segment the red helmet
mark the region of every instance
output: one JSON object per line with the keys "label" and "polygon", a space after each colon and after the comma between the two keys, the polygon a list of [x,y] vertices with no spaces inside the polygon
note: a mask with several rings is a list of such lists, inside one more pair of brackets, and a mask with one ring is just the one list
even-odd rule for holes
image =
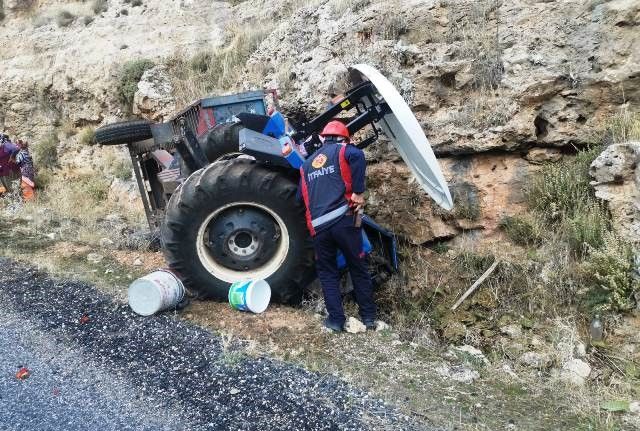
{"label": "red helmet", "polygon": [[324,137],[329,136],[340,136],[350,140],[350,136],[348,128],[341,121],[335,120],[328,123],[324,128],[320,134],[320,136]]}

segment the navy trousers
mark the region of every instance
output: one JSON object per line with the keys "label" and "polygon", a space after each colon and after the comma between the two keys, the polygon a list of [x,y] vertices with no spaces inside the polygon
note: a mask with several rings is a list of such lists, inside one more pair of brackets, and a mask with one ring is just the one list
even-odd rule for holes
{"label": "navy trousers", "polygon": [[342,326],[346,320],[344,312],[340,290],[340,273],[337,266],[337,250],[340,249],[345,257],[354,286],[355,297],[359,307],[360,315],[363,321],[373,321],[376,317],[376,307],[373,297],[373,290],[371,278],[368,269],[367,258],[362,250],[362,228],[355,228],[353,216],[347,215],[327,229],[317,233],[313,240],[316,256],[316,269],[322,286],[325,303],[329,316],[329,322]]}

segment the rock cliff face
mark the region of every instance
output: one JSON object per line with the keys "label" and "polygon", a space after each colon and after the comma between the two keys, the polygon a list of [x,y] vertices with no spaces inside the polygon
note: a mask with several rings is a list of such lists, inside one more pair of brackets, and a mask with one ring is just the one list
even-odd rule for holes
{"label": "rock cliff face", "polygon": [[[24,2],[4,0],[5,19],[0,26],[1,126],[12,134],[41,135],[49,131],[59,118],[69,118],[76,125],[106,123],[123,116],[114,92],[117,69],[123,61],[148,57],[160,63],[177,53],[188,56],[203,50],[213,50],[225,44],[225,30],[242,23],[266,27],[268,36],[239,71],[236,88],[277,87],[281,90],[284,110],[294,121],[313,116],[326,105],[328,96],[346,89],[347,66],[361,61],[374,65],[392,80],[411,105],[441,161],[455,197],[456,209],[449,215],[435,209],[425,194],[415,186],[406,167],[387,143],[382,142],[370,150],[371,213],[418,244],[472,230],[492,233],[503,215],[517,213],[523,205],[522,188],[539,163],[557,160],[594,139],[593,135],[622,104],[640,105],[640,3],[634,0],[590,1],[571,0],[559,1],[337,0],[295,1],[281,0],[226,3],[201,0],[166,1],[147,0],[138,8],[117,0],[108,1],[108,10],[95,14],[87,3],[56,1]],[[165,118],[173,108],[170,81],[162,67],[147,72],[136,96],[135,113],[157,120]],[[76,17],[65,27],[56,21],[60,10],[68,10]]]}
{"label": "rock cliff face", "polygon": [[608,147],[592,164],[590,168],[590,173],[593,179],[592,184],[595,188],[597,197],[607,202],[614,221],[614,225],[619,234],[628,239],[638,247],[640,246],[640,142],[631,142],[623,144],[614,144]]}

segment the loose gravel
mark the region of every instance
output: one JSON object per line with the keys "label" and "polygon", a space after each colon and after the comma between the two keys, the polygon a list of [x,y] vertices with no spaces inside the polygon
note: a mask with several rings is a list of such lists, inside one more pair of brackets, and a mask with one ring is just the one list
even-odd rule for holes
{"label": "loose gravel", "polygon": [[[96,429],[107,430],[183,429],[200,430],[352,430],[376,429],[403,430],[425,429],[410,417],[334,377],[309,372],[293,365],[266,358],[252,358],[232,350],[218,337],[203,329],[173,318],[170,313],[151,317],[140,317],[131,312],[127,305],[116,302],[93,287],[84,283],[51,279],[47,275],[9,260],[0,258],[0,352],[0,430]],[[32,376],[22,382],[14,374],[22,365],[32,370]],[[89,321],[81,324],[80,317],[88,315]]]}

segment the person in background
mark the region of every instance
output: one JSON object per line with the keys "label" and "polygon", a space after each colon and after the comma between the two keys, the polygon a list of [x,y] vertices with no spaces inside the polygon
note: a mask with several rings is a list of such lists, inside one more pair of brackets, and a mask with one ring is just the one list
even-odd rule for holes
{"label": "person in background", "polygon": [[8,184],[7,179],[13,174],[17,174],[19,171],[14,159],[20,149],[10,141],[8,135],[4,134],[0,134],[0,195],[8,191]]}
{"label": "person in background", "polygon": [[19,150],[15,156],[15,164],[20,168],[21,182],[21,187],[23,199],[26,201],[30,201],[35,199],[35,170],[34,163],[28,148],[28,141],[18,140],[17,142],[17,146]]}

